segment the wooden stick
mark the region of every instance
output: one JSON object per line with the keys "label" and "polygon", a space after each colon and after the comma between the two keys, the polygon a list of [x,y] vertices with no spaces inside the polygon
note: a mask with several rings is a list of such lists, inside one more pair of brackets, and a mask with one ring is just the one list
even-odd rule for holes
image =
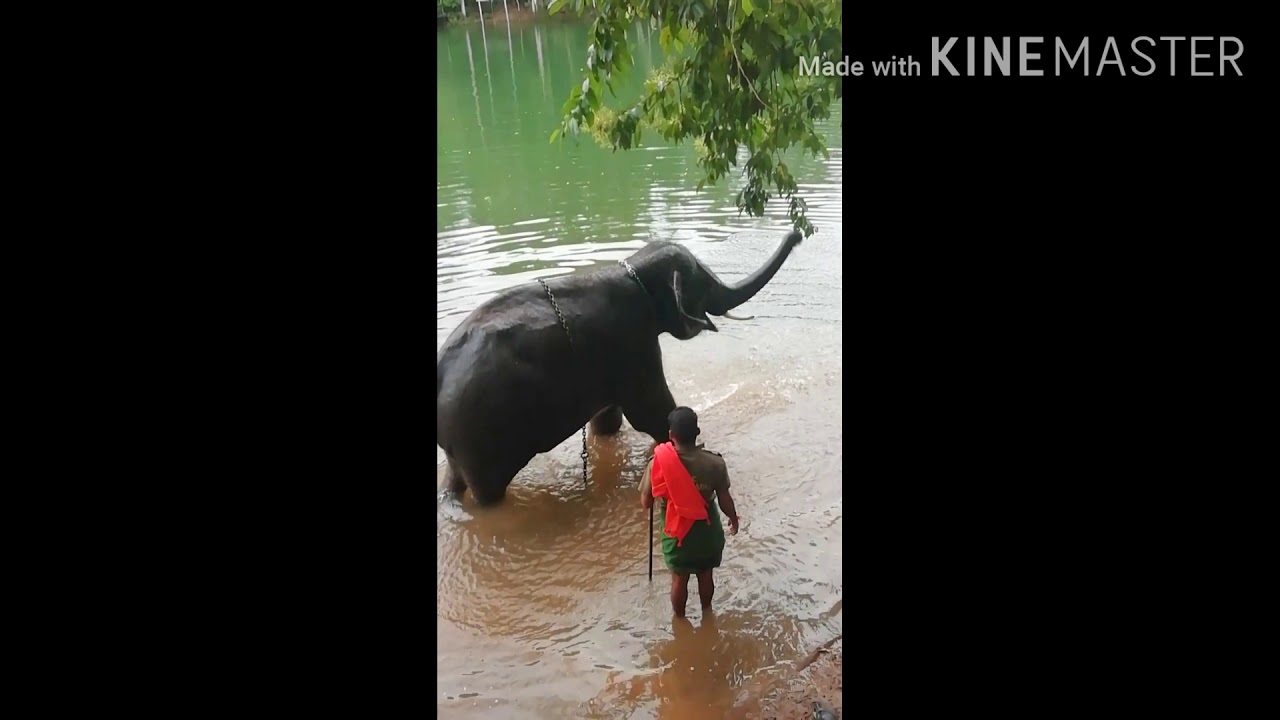
{"label": "wooden stick", "polygon": [[653,567],[653,552],[652,548],[653,542],[653,504],[651,504],[649,508],[649,556],[648,579],[650,583],[652,581]]}

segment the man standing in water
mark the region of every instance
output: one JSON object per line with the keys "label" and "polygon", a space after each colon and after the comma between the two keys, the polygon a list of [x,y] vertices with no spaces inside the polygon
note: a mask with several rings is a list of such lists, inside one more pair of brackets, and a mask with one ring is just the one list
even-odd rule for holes
{"label": "man standing in water", "polygon": [[[729,518],[729,536],[737,533],[739,520],[733,500],[729,493],[730,484],[726,464],[720,455],[694,446],[699,432],[696,412],[682,405],[671,412],[668,419],[670,443],[662,443],[655,448],[653,459],[645,471],[640,488],[642,508],[649,509],[657,498],[663,500],[659,505],[665,523],[662,536],[662,551],[665,564],[672,573],[671,601],[675,617],[683,619],[688,596],[689,575],[697,575],[699,599],[704,612],[710,610],[714,591],[713,570],[720,566],[725,542],[725,533],[721,524],[719,510]],[[719,511],[713,503],[713,496],[718,501]]]}

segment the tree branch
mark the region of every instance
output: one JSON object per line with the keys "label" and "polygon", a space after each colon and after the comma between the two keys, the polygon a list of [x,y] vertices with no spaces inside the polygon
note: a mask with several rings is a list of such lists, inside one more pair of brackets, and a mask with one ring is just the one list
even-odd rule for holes
{"label": "tree branch", "polygon": [[761,104],[762,108],[766,110],[770,109],[769,105],[760,97],[754,85],[746,75],[739,55],[736,46],[736,25],[731,23],[729,43],[735,59],[736,64],[743,79],[756,98]]}

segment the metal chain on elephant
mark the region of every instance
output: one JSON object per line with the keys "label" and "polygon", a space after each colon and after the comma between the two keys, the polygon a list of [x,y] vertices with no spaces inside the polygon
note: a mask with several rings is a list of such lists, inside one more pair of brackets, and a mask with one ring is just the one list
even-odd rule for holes
{"label": "metal chain on elephant", "polygon": [[[572,349],[574,347],[573,338],[566,321],[550,288],[544,280],[539,277],[538,281],[545,291],[561,326],[565,333]],[[584,487],[588,484],[588,457],[587,428],[584,424],[581,431],[582,441],[582,450],[579,457],[582,459]],[[619,264],[624,267],[630,276],[647,295],[648,291],[629,262],[625,260],[620,260]]]}
{"label": "metal chain on elephant", "polygon": [[[537,279],[544,289],[551,303],[559,322],[563,329],[572,349],[573,346],[573,339],[568,327],[566,321],[550,288],[544,280]],[[582,462],[582,469],[584,484],[585,488],[588,483],[588,463],[587,428],[584,424],[581,431],[582,443],[582,449],[580,455]]]}
{"label": "metal chain on elephant", "polygon": [[648,292],[643,283],[634,269],[628,261],[624,259],[619,261],[619,264],[623,266],[631,277],[647,295]]}

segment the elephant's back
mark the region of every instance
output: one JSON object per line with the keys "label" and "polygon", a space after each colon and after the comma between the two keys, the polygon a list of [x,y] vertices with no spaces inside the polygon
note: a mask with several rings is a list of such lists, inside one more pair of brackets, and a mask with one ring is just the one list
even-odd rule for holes
{"label": "elephant's back", "polygon": [[438,379],[438,392],[440,380],[440,372],[455,365],[476,345],[483,345],[489,336],[497,334],[517,324],[512,311],[528,303],[521,297],[523,288],[511,288],[475,307],[447,337],[437,353]]}
{"label": "elephant's back", "polygon": [[506,347],[555,324],[555,319],[546,303],[546,299],[533,293],[525,285],[505,291],[483,303],[470,313],[445,340],[437,355],[438,368],[451,369],[458,365],[470,365],[502,347]]}
{"label": "elephant's back", "polygon": [[448,336],[437,355],[437,420],[447,420],[462,412],[482,409],[493,411],[492,407],[526,387],[544,380],[548,369],[560,365],[560,355],[564,350],[563,331],[549,308],[539,305],[537,296],[517,288],[492,299],[476,309]]}

